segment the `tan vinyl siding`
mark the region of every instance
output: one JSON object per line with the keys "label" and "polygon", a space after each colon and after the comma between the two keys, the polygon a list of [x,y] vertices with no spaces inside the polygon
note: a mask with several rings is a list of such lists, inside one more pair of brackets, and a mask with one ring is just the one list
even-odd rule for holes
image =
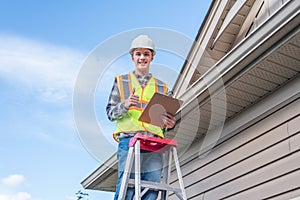
{"label": "tan vinyl siding", "polygon": [[[216,147],[206,157],[192,160],[182,166],[182,171],[188,199],[245,199],[259,199],[273,197],[282,198],[286,196],[300,196],[300,111],[300,100],[297,100],[265,119],[259,122]],[[176,186],[176,175],[172,174],[172,180]],[[176,199],[175,195],[171,195],[170,199]]]}

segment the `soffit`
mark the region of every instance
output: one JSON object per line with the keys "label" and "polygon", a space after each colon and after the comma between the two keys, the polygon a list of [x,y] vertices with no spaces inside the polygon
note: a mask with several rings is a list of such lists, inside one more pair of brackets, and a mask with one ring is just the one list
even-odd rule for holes
{"label": "soffit", "polygon": [[[237,10],[232,13],[232,9],[234,9],[235,4],[239,4],[236,0],[228,1],[226,8],[223,12],[219,21],[205,49],[205,52],[201,58],[201,59],[195,70],[193,75],[189,83],[192,84],[202,76],[207,71],[228,53],[232,49],[235,42],[242,26],[248,15],[255,1],[256,0],[248,0]],[[226,19],[230,18],[229,23]]]}

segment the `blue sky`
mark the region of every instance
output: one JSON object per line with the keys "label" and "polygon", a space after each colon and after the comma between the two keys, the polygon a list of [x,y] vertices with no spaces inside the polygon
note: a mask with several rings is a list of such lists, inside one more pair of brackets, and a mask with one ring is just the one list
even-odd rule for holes
{"label": "blue sky", "polygon": [[[89,130],[88,122],[86,130],[78,130],[74,122],[73,99],[74,86],[84,62],[107,40],[121,35],[129,31],[151,27],[170,30],[194,39],[207,11],[211,1],[173,1],[169,0],[144,2],[132,0],[128,1],[99,1],[94,0],[84,1],[58,0],[46,1],[30,0],[26,1],[16,0],[1,0],[0,9],[0,153],[0,200],[75,200],[77,191],[82,189],[80,182],[92,172],[110,155],[115,151],[116,145],[111,139],[111,135],[114,125],[106,119],[104,108],[114,75],[133,69],[132,63],[128,55],[121,55],[105,69],[105,73],[99,77],[97,88],[94,92],[95,100],[94,108],[99,125],[106,138],[105,142],[109,144],[109,148],[91,144],[83,137]],[[172,78],[169,83],[171,88],[184,60],[164,51],[158,51],[154,65],[174,71],[167,76]],[[98,199],[111,199],[114,194],[98,191],[86,190],[90,200]],[[160,73],[161,68],[154,68],[155,73]],[[127,65],[122,70],[118,67]],[[103,139],[95,137],[99,142]],[[106,55],[100,55],[104,60]]]}

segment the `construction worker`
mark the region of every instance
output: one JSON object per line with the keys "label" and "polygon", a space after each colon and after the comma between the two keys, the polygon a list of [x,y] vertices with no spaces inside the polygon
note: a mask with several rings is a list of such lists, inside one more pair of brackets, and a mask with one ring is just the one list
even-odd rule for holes
{"label": "construction worker", "polygon": [[[164,138],[163,129],[159,127],[139,121],[138,119],[147,104],[155,92],[163,93],[167,96],[169,92],[166,84],[152,76],[150,72],[150,65],[156,53],[154,44],[151,38],[146,35],[140,35],[132,41],[129,52],[135,65],[135,70],[131,73],[115,77],[114,83],[108,102],[106,109],[109,120],[117,122],[116,130],[113,135],[115,140],[119,142],[117,155],[118,159],[118,180],[116,186],[115,200],[117,200],[122,179],[125,164],[129,148],[129,141],[135,134],[140,133],[148,136]],[[160,182],[162,167],[162,157],[161,153],[153,152],[149,152],[142,150],[141,153],[141,179],[143,180],[155,182]],[[177,120],[171,115],[166,113],[161,116],[165,128],[173,128]],[[144,200],[156,200],[158,195],[158,191],[149,190],[142,198]],[[128,188],[126,194],[126,200],[132,200],[134,196],[134,188]],[[134,174],[132,173],[130,178],[134,178]]]}

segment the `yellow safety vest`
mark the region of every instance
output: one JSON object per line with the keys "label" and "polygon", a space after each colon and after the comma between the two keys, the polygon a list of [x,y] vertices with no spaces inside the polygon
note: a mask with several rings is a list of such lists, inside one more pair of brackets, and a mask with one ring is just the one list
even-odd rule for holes
{"label": "yellow safety vest", "polygon": [[120,92],[121,102],[128,98],[131,93],[133,88],[135,88],[135,95],[139,95],[139,103],[135,106],[131,106],[128,111],[126,116],[119,120],[117,122],[116,130],[113,135],[114,139],[118,142],[118,134],[122,132],[137,132],[142,131],[142,132],[146,131],[159,136],[163,138],[164,137],[163,132],[161,128],[138,120],[141,114],[155,92],[166,94],[168,90],[167,85],[163,82],[153,77],[150,78],[143,89],[135,75],[131,73],[132,74],[121,75],[116,77],[118,87]]}

